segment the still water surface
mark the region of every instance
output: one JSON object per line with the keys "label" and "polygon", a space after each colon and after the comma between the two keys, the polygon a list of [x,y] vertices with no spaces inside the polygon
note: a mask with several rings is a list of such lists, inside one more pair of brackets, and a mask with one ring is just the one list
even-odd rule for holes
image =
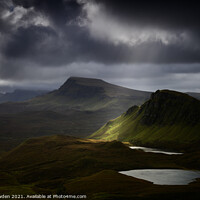
{"label": "still water surface", "polygon": [[161,150],[159,149],[151,148],[136,146],[130,146],[131,149],[140,150],[144,151],[145,152],[160,153],[170,155],[181,155],[182,153],[173,152]]}
{"label": "still water surface", "polygon": [[175,169],[143,169],[141,170],[135,170],[123,171],[119,172],[119,173],[137,178],[149,181],[159,185],[186,185],[192,182],[197,178],[200,178],[200,171],[183,170]]}

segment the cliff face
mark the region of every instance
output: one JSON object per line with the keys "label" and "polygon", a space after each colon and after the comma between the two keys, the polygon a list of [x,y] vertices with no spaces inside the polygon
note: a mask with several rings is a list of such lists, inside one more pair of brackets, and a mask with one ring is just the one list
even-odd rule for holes
{"label": "cliff face", "polygon": [[143,115],[141,122],[146,125],[151,125],[155,124],[162,125],[172,125],[176,123],[184,123],[193,125],[199,123],[200,121],[200,105],[199,101],[185,94],[177,92],[165,90],[161,91],[160,92],[159,90],[154,93],[151,96],[150,100],[145,103],[141,108],[140,112],[144,114]]}
{"label": "cliff face", "polygon": [[128,141],[136,145],[148,146],[152,147],[174,149],[180,150],[185,149],[193,148],[198,149],[200,145],[200,101],[186,94],[181,93],[173,91],[165,90],[157,91],[151,95],[151,98],[140,107],[134,106],[128,109],[127,112],[115,119],[104,125],[103,127],[93,134],[92,134],[90,138],[98,139]]}

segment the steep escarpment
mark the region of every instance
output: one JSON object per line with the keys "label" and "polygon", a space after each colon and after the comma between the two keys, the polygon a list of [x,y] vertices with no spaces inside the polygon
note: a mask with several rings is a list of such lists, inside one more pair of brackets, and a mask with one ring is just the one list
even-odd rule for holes
{"label": "steep escarpment", "polygon": [[159,90],[154,93],[151,96],[150,100],[141,106],[141,108],[140,112],[143,112],[142,121],[145,125],[151,125],[155,124],[166,125],[171,125],[179,123],[186,123],[187,125],[192,124],[194,125],[200,122],[200,102],[194,98],[191,97],[186,94],[181,93],[173,91],[166,90],[160,91]]}
{"label": "steep escarpment", "polygon": [[186,94],[181,93],[173,91],[165,90],[159,91],[159,90],[151,95],[151,98],[140,107],[133,107],[116,119],[109,122],[96,132],[90,136],[92,138],[110,140],[115,139],[123,141],[128,141],[134,144],[139,145],[151,146],[163,148],[176,149],[182,150],[183,149],[194,148],[198,148],[200,141],[200,101]]}

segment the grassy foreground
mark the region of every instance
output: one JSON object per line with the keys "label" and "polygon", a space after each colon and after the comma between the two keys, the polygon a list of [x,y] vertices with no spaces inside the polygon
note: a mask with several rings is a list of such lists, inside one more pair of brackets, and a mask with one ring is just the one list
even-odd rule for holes
{"label": "grassy foreground", "polygon": [[136,150],[132,150],[122,143],[117,141],[108,142],[86,139],[80,139],[72,137],[60,135],[56,135],[30,139],[20,145],[16,148],[9,152],[4,154],[0,159],[0,194],[83,194],[87,195],[88,199],[159,199],[161,195],[165,199],[172,199],[173,196],[179,199],[187,197],[192,197],[192,199],[198,199],[200,192],[200,182],[197,181],[187,186],[156,186],[149,182],[137,179],[120,174],[116,171],[121,171],[133,169],[158,168],[199,169],[199,165],[191,165],[195,160],[200,158],[200,153],[193,157],[188,154],[180,156],[176,155],[172,156],[160,154],[146,153]]}

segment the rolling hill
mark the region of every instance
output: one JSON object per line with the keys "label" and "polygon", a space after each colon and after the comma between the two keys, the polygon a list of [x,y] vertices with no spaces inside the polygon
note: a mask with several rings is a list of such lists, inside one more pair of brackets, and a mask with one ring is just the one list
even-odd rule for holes
{"label": "rolling hill", "polygon": [[151,95],[151,98],[140,107],[134,106],[128,109],[127,112],[115,119],[110,121],[106,124],[103,127],[89,137],[96,139],[113,140],[128,141],[136,145],[140,145],[160,148],[164,148],[182,150],[191,150],[195,148],[199,148],[200,140],[200,101],[186,94],[178,92],[166,90],[157,91]]}
{"label": "rolling hill", "polygon": [[151,93],[129,89],[111,84],[99,79],[91,79],[87,78],[71,77],[58,89],[27,101],[21,102],[9,102],[0,104],[0,139],[1,143],[0,150],[4,151],[18,144],[25,139],[32,137],[56,134],[63,134],[81,137],[84,137],[89,135],[98,129],[109,120],[116,117],[133,104],[139,105],[149,98]]}
{"label": "rolling hill", "polygon": [[[61,135],[56,135],[52,136],[47,136],[29,139],[19,145],[19,146],[3,155],[0,159],[0,194],[20,194],[24,195],[39,194],[86,194],[89,199],[160,199],[160,195],[165,195],[170,192],[165,199],[171,199],[175,195],[179,199],[187,194],[190,198],[199,195],[199,180],[190,185],[184,186],[163,186],[155,185],[149,182],[120,174],[117,172],[123,170],[153,168],[158,169],[173,168],[182,169],[189,164],[187,160],[181,156],[173,155],[173,156],[161,154],[147,153],[137,150],[132,150],[119,141],[106,142],[87,139],[82,139]],[[199,169],[199,165],[194,167],[190,164],[188,169]],[[130,188],[134,188],[132,191]]]}

